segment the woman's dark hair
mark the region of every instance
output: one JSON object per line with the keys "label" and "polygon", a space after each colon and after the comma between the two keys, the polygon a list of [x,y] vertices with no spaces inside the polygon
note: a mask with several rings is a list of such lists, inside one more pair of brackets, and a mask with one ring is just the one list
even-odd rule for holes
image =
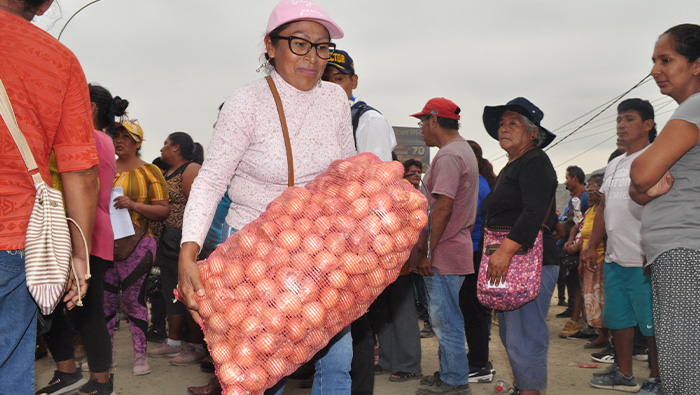
{"label": "woman's dark hair", "polygon": [[479,174],[484,177],[491,188],[493,188],[497,177],[493,170],[493,166],[487,159],[483,158],[483,153],[482,149],[479,144],[472,140],[466,140],[474,152],[478,164]]}
{"label": "woman's dark hair", "polygon": [[[650,120],[654,121],[655,116],[653,107],[649,101],[637,98],[630,98],[619,103],[617,110],[619,114],[629,111],[634,111],[638,113],[643,121]],[[653,142],[657,136],[656,123],[654,122],[652,129],[648,132],[649,142]]]}
{"label": "woman's dark hair", "polygon": [[164,162],[162,158],[160,156],[153,159],[152,164],[156,165],[164,173],[168,171],[170,167],[169,166],[168,164]]}
{"label": "woman's dark hair", "polygon": [[[279,40],[280,39],[276,37],[279,36],[281,32],[282,31],[292,24],[294,22],[291,22],[284,24],[271,31],[267,36],[269,36],[271,40],[272,45],[275,46]],[[269,64],[273,67],[275,66],[275,62],[274,58],[270,58],[267,52],[265,52],[265,57],[268,61]]]}
{"label": "woman's dark hair", "polygon": [[202,165],[204,159],[203,152],[203,148],[200,143],[195,143],[189,134],[182,132],[173,132],[168,137],[171,145],[180,145],[180,155],[185,159]]}
{"label": "woman's dark hair", "polygon": [[602,186],[603,180],[603,175],[601,174],[594,174],[589,177],[588,183],[595,182],[600,186]]}
{"label": "woman's dark hair", "polygon": [[683,56],[691,63],[700,58],[700,26],[695,24],[680,24],[669,29],[662,35],[669,34],[673,41],[674,50],[678,53]]}
{"label": "woman's dark hair", "polygon": [[34,13],[36,12],[38,8],[47,2],[49,0],[20,0],[24,5],[24,11],[30,11]]}
{"label": "woman's dark hair", "polygon": [[112,97],[112,94],[105,88],[97,84],[90,83],[89,86],[90,101],[94,103],[97,107],[96,122],[97,128],[106,132],[113,136],[115,124],[114,121],[115,116],[121,117],[125,115],[129,102],[119,97]]}
{"label": "woman's dark hair", "polygon": [[409,170],[411,166],[415,166],[419,168],[422,173],[422,162],[412,158],[410,158],[403,162],[404,171],[406,174]]}

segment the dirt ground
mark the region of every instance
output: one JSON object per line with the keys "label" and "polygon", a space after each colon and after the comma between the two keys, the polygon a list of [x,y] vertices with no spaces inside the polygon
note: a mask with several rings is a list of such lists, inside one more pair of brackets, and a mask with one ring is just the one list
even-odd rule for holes
{"label": "dirt ground", "polygon": [[[137,377],[132,375],[132,344],[128,325],[123,321],[122,329],[115,333],[115,344],[117,352],[117,365],[113,371],[115,375],[115,392],[120,395],[135,394],[165,394],[186,395],[188,386],[206,384],[213,375],[200,372],[199,365],[180,367],[170,365],[167,359],[149,359],[152,373]],[[556,306],[556,297],[552,300],[548,321],[550,332],[548,395],[587,394],[615,394],[620,392],[594,389],[588,385],[588,381],[592,373],[604,369],[609,365],[601,364],[596,368],[579,368],[578,363],[594,363],[590,358],[590,351],[583,348],[585,340],[571,340],[558,338],[558,334],[567,320],[554,317],[565,308]],[[493,326],[490,348],[491,357],[496,374],[493,383],[483,383],[471,384],[472,394],[493,394],[495,382],[502,379],[512,384],[512,376],[505,351],[498,335],[497,327]],[[418,381],[395,383],[388,381],[388,375],[375,376],[375,395],[411,395],[419,385]],[[422,339],[422,366],[424,374],[431,374],[438,369],[437,347],[438,343],[436,338]],[[49,356],[35,363],[37,388],[45,385],[51,379],[55,365]],[[300,389],[298,381],[290,380],[285,390],[284,395],[307,395],[312,392],[308,389]],[[646,362],[634,361],[634,372],[640,383],[648,377],[649,371]]]}

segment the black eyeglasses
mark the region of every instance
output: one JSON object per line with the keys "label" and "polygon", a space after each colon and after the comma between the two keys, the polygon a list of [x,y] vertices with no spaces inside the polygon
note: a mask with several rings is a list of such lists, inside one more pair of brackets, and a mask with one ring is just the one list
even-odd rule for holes
{"label": "black eyeglasses", "polygon": [[312,43],[312,42],[302,38],[294,36],[273,36],[271,38],[287,40],[291,51],[298,56],[303,56],[307,54],[315,47],[317,56],[322,59],[326,60],[330,58],[334,52],[336,47],[334,43],[327,42],[319,43]]}

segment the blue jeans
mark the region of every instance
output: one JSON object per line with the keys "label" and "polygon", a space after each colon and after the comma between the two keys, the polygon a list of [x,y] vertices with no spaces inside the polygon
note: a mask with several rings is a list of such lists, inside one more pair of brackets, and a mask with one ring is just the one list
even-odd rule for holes
{"label": "blue jeans", "polygon": [[[311,393],[313,395],[346,395],[351,393],[351,384],[350,371],[353,352],[352,339],[349,325],[331,339],[328,345],[318,352],[314,358],[318,358],[315,363],[316,372],[314,376],[314,380]],[[265,395],[282,395],[287,381],[286,377],[275,386],[265,391]]]}
{"label": "blue jeans", "polygon": [[34,394],[34,352],[36,341],[36,327],[37,307],[27,288],[24,266],[25,262],[24,250],[14,250],[10,251],[0,251],[0,395],[19,394]]}
{"label": "blue jeans", "polygon": [[499,328],[500,336],[508,355],[514,378],[514,384],[521,390],[544,390],[547,386],[547,355],[549,343],[549,331],[547,326],[546,319],[551,299],[558,276],[559,267],[555,265],[546,265],[542,267],[540,293],[534,300],[515,310],[498,312]]}
{"label": "blue jeans", "polygon": [[464,321],[459,302],[459,295],[465,276],[461,275],[443,275],[435,274],[431,276],[424,276],[423,279],[425,284],[428,302],[428,308],[432,327],[437,336],[439,343],[438,353],[440,364],[440,379],[447,384],[455,386],[468,384],[469,368],[465,342]]}

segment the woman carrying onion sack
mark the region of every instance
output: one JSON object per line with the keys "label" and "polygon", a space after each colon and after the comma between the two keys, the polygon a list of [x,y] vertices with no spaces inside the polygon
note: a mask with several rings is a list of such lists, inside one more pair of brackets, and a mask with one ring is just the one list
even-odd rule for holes
{"label": "woman carrying onion sack", "polygon": [[120,258],[124,253],[118,250],[119,240],[115,241],[115,262],[106,270],[104,300],[106,320],[112,343],[120,290],[123,294],[121,299],[126,309],[134,343],[134,361],[133,372],[135,376],[151,373],[146,356],[146,335],[148,319],[148,313],[142,289],[146,278],[152,266],[156,251],[156,243],[148,222],[163,220],[169,215],[170,209],[166,182],[159,168],[140,159],[139,153],[144,137],[142,127],[133,121],[122,121],[116,125],[113,140],[116,156],[116,176],[113,186],[123,188],[123,195],[114,199],[114,208],[128,210],[136,232],[142,231],[143,235],[126,258]]}
{"label": "woman carrying onion sack", "polygon": [[651,276],[654,322],[659,354],[659,364],[663,391],[667,394],[680,394],[697,393],[700,382],[700,354],[697,347],[700,325],[697,303],[700,293],[700,237],[698,217],[700,206],[700,178],[698,172],[698,161],[700,157],[700,26],[696,24],[683,24],[671,28],[659,37],[653,50],[651,75],[664,95],[671,97],[679,106],[652,145],[633,162],[630,173],[631,180],[630,195],[637,203],[644,205],[642,213],[642,237]]}
{"label": "woman carrying onion sack", "polygon": [[[289,182],[287,150],[276,102],[266,79],[259,79],[234,91],[221,110],[204,163],[193,185],[185,212],[179,267],[178,291],[198,321],[196,295],[203,297],[204,291],[196,260],[220,199],[227,189],[232,201],[226,221],[231,230],[229,235],[255,219],[264,212],[268,203],[282,194]],[[303,186],[327,169],[333,160],[348,158],[355,153],[347,94],[337,85],[321,81],[322,74],[335,46],[330,40],[344,37],[342,30],[314,1],[282,0],[270,14],[264,41],[269,74],[280,96],[287,123],[293,161],[294,185]],[[348,327],[335,336],[319,355],[312,393],[350,394],[351,381],[349,373],[352,356],[352,342]],[[268,392],[282,391],[285,379]]]}
{"label": "woman carrying onion sack", "polygon": [[513,257],[522,247],[532,248],[540,230],[543,229],[543,253],[540,290],[538,295],[531,301],[514,310],[497,312],[500,336],[508,355],[514,378],[514,384],[519,390],[521,395],[534,395],[545,389],[547,384],[547,353],[549,342],[549,333],[546,320],[551,298],[558,275],[558,260],[552,233],[545,228],[553,229],[556,222],[554,198],[557,185],[556,174],[550,160],[542,149],[554,139],[555,135],[540,125],[544,113],[531,102],[521,97],[512,100],[505,105],[485,108],[483,118],[486,131],[497,140],[508,156],[508,163],[501,171],[493,190],[481,203],[485,229],[509,229],[508,236],[490,257],[486,273],[489,284],[497,284],[508,281],[507,273]]}
{"label": "woman carrying onion sack", "polygon": [[[149,350],[148,355],[156,358],[171,357],[170,363],[176,366],[187,365],[201,362],[206,356],[203,347],[203,334],[200,327],[193,320],[181,302],[177,301],[173,303],[174,297],[173,292],[177,284],[178,270],[178,259],[180,248],[184,210],[189,196],[192,184],[200,169],[203,158],[203,151],[201,145],[194,142],[189,134],[182,132],[174,132],[169,135],[161,149],[161,159],[170,168],[163,174],[168,186],[169,201],[171,209],[169,215],[163,222],[163,228],[158,246],[154,266],[160,267],[160,274],[163,282],[162,293],[165,301],[168,324],[168,332],[167,341],[155,349]],[[190,342],[188,347],[182,347],[180,333],[185,324],[189,326]]]}

